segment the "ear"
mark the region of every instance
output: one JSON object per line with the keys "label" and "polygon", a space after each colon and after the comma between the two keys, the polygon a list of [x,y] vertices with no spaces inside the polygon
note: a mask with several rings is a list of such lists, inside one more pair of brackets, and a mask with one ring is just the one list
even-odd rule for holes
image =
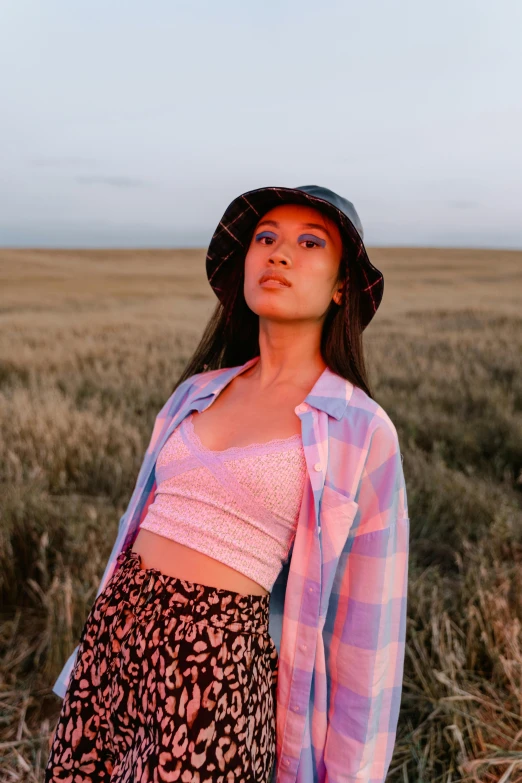
{"label": "ear", "polygon": [[333,300],[339,305],[341,304],[342,294],[343,289],[344,285],[344,281],[340,283],[336,291],[333,296]]}

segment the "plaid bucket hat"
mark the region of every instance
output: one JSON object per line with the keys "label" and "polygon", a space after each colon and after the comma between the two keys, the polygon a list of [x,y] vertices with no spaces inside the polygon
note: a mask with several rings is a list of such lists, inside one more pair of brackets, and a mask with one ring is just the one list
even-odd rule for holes
{"label": "plaid bucket hat", "polygon": [[226,209],[211,239],[206,256],[206,270],[209,283],[221,302],[227,287],[228,274],[236,264],[243,263],[255,226],[264,214],[274,207],[286,203],[300,204],[316,208],[325,213],[337,223],[344,245],[352,247],[360,275],[361,285],[361,313],[362,329],[366,327],[373,317],[382,299],[384,285],[382,272],[371,263],[363,242],[363,226],[353,204],[330,189],[314,185],[295,187],[265,187],[248,191],[235,198]]}

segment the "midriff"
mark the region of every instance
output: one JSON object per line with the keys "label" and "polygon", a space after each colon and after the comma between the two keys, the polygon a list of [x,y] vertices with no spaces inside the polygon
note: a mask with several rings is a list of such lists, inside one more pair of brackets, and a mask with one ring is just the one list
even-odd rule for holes
{"label": "midriff", "polygon": [[143,568],[156,568],[166,575],[209,586],[221,588],[244,594],[267,595],[268,591],[249,577],[205,554],[148,530],[140,529],[132,547],[133,551],[139,553]]}

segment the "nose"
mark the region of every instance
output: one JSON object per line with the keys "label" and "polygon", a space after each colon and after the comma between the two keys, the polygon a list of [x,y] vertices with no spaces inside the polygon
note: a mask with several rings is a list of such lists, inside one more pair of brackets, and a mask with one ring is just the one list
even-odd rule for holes
{"label": "nose", "polygon": [[289,252],[285,249],[284,245],[280,245],[278,248],[274,249],[270,256],[269,260],[272,261],[286,265],[291,265],[291,256]]}

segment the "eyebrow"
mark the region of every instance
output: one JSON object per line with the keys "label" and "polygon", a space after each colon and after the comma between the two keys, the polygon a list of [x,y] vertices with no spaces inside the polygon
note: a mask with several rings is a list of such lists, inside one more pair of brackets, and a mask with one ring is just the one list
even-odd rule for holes
{"label": "eyebrow", "polygon": [[[326,233],[330,240],[333,242],[332,236],[327,229],[323,226],[319,224],[313,223],[303,223],[299,225],[302,228],[307,227],[312,228],[319,229]],[[279,229],[279,224],[277,221],[266,219],[268,220],[262,220],[258,225],[256,231],[263,225],[271,225]]]}

